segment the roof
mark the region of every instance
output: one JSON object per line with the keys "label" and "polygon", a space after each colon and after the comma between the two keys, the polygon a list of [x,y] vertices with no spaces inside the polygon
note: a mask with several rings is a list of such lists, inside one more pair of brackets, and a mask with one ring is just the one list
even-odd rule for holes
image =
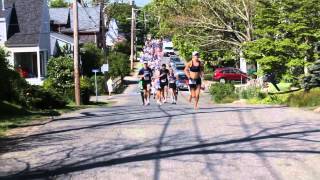
{"label": "roof", "polygon": [[[41,21],[43,5],[44,1],[38,0],[5,0],[5,5],[6,11],[4,12],[0,9],[1,13],[0,17],[4,17],[9,9],[12,9],[11,16],[11,21],[8,32],[9,36],[6,42],[6,46],[11,47],[31,46],[36,46],[39,44],[39,40],[40,36],[39,35],[41,31]],[[17,22],[14,24],[12,24],[12,20]]]}
{"label": "roof", "polygon": [[[94,7],[83,7],[82,5],[78,4],[78,14],[79,20],[79,31],[82,32],[99,32],[100,30],[100,7],[99,5]],[[73,19],[73,12],[72,10],[70,11],[71,27],[73,27],[74,20]],[[63,32],[73,32],[73,28],[68,28],[69,29],[64,29]]]}
{"label": "roof", "polygon": [[54,24],[65,24],[65,26],[68,22],[68,21],[70,10],[69,8],[51,8],[49,9],[50,17],[50,21],[53,21]]}
{"label": "roof", "polygon": [[[52,32],[50,32],[50,36],[60,40],[61,41],[62,41],[69,44],[73,45],[74,41],[73,37],[60,33]],[[79,39],[79,44],[84,44],[84,43],[83,41]]]}
{"label": "roof", "polygon": [[68,43],[72,45],[74,43],[74,39],[72,37],[59,33],[51,32],[50,35],[51,36],[55,38],[65,42],[66,43]]}

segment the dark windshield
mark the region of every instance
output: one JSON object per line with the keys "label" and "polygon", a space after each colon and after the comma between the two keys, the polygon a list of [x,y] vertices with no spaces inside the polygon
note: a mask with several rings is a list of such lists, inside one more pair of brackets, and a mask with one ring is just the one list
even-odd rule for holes
{"label": "dark windshield", "polygon": [[180,59],[178,58],[173,58],[172,61],[176,62],[180,62]]}
{"label": "dark windshield", "polygon": [[183,75],[178,75],[178,78],[181,80],[187,79],[186,75],[182,74]]}
{"label": "dark windshield", "polygon": [[172,50],[174,48],[172,47],[165,47],[166,50]]}
{"label": "dark windshield", "polygon": [[185,66],[177,66],[176,69],[179,70],[184,70],[185,68]]}

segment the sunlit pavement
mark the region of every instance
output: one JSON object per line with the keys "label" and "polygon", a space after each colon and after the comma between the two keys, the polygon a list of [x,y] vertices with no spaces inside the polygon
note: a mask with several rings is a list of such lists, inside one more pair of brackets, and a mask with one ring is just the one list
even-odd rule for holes
{"label": "sunlit pavement", "polygon": [[140,97],[136,92],[136,84],[131,84],[124,94],[112,97],[119,102],[113,107],[82,110],[78,113],[60,118],[43,125],[33,125],[38,127],[36,131],[23,137],[12,138],[2,142],[0,161],[0,179],[108,179],[112,180],[159,179],[172,179],[176,180],[197,179],[285,179],[320,180],[320,115],[312,112],[276,106],[216,105],[207,103],[208,96],[202,96],[201,109],[195,112],[181,95],[177,105],[165,104],[158,107],[152,100],[152,106],[142,107]]}

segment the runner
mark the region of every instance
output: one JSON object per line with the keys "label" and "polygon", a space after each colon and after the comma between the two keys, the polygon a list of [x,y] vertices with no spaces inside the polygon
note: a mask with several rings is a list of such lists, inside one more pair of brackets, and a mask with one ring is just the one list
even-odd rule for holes
{"label": "runner", "polygon": [[140,95],[141,95],[142,103],[143,107],[145,105],[144,90],[143,85],[143,81],[141,78],[139,81],[139,86],[138,84]]}
{"label": "runner", "polygon": [[166,69],[166,64],[163,64],[161,69],[160,70],[160,76],[159,76],[160,78],[161,92],[164,104],[166,102],[168,94],[168,77],[169,71],[170,70]]}
{"label": "runner", "polygon": [[203,76],[203,66],[199,59],[199,53],[195,51],[195,52],[192,53],[192,59],[186,66],[184,71],[187,76],[189,80],[190,94],[189,98],[189,102],[191,102],[193,97],[195,99],[194,108],[196,111],[198,108],[198,104],[200,95],[201,85],[201,79]]}
{"label": "runner", "polygon": [[156,100],[158,105],[162,105],[163,101],[162,100],[162,93],[161,93],[162,91],[160,77],[159,78],[160,73],[159,70],[156,70],[155,75],[155,82],[156,96]]}
{"label": "runner", "polygon": [[177,86],[176,84],[177,78],[174,74],[173,70],[171,68],[169,71],[169,77],[168,75],[169,83],[169,87],[171,98],[172,104],[176,104],[177,98]]}
{"label": "runner", "polygon": [[140,70],[138,76],[142,79],[143,83],[144,94],[145,104],[146,105],[150,105],[150,97],[151,83],[151,79],[153,75],[152,70],[148,67],[148,63],[146,60],[144,63],[144,67],[141,69]]}
{"label": "runner", "polygon": [[[153,100],[154,98],[155,100],[157,91],[156,86],[156,78],[152,78],[151,89],[151,93],[153,96]],[[155,72],[155,71],[156,70],[152,69],[153,72]],[[156,73],[152,73],[154,74]]]}

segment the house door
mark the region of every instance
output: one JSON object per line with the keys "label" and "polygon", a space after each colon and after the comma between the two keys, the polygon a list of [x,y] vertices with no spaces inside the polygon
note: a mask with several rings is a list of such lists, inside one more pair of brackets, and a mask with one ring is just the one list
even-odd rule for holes
{"label": "house door", "polygon": [[35,75],[36,78],[38,76],[37,61],[37,55],[38,54],[34,53],[32,55],[32,62],[33,68],[32,66],[32,71]]}

